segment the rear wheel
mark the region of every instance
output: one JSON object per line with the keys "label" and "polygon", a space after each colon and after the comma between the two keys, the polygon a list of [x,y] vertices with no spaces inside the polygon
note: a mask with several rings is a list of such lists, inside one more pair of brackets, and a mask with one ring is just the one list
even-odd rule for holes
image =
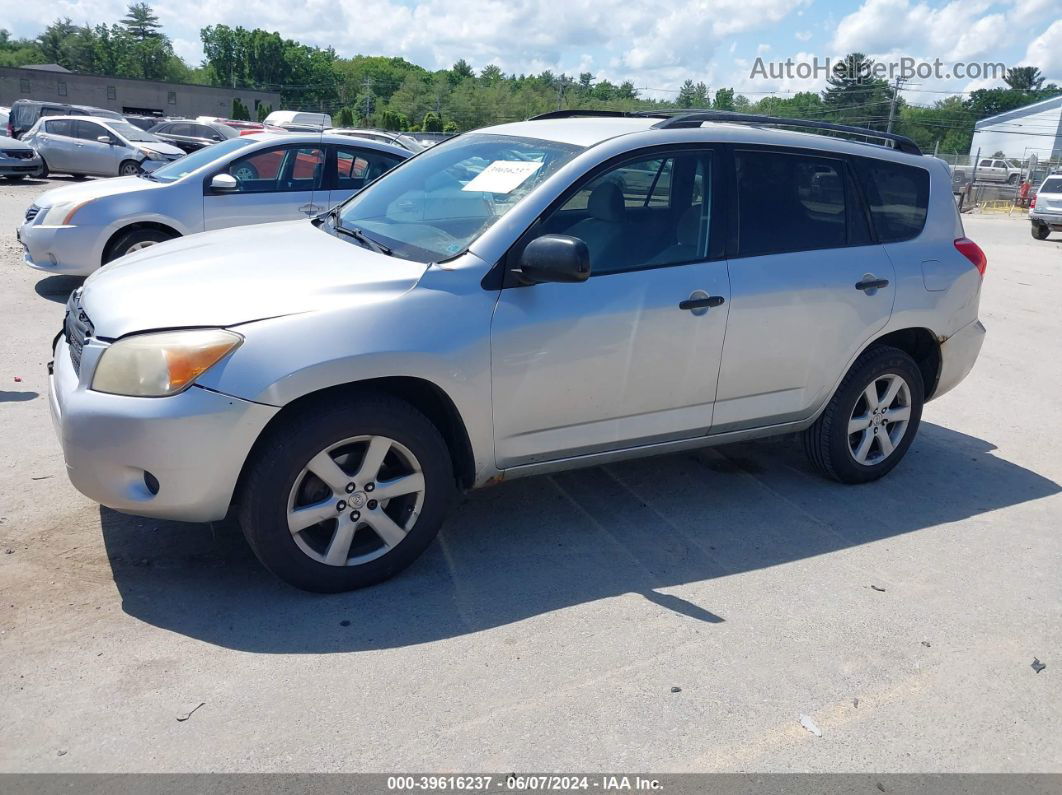
{"label": "rear wheel", "polygon": [[456,490],[449,452],[438,430],[422,413],[400,400],[369,394],[335,405],[318,404],[291,417],[256,446],[240,498],[240,523],[251,548],[268,570],[295,587],[316,592],[342,592],[383,581],[412,563],[435,537]]}
{"label": "rear wheel", "polygon": [[127,160],[120,164],[118,172],[119,176],[134,176],[140,172],[140,165],[135,161],[131,160]]}
{"label": "rear wheel", "polygon": [[134,229],[121,234],[108,249],[105,255],[103,265],[125,255],[171,239],[175,236],[162,230],[150,228],[148,229]]}
{"label": "rear wheel", "polygon": [[805,451],[813,464],[829,477],[845,483],[863,483],[881,478],[899,463],[913,440],[919,424],[924,400],[924,389],[920,369],[907,353],[889,346],[879,346],[866,351],[853,365],[820,417],[804,434]]}
{"label": "rear wheel", "polygon": [[1041,240],[1046,240],[1050,233],[1050,227],[1046,224],[1036,222],[1032,222],[1031,227],[1031,234],[1034,239]]}

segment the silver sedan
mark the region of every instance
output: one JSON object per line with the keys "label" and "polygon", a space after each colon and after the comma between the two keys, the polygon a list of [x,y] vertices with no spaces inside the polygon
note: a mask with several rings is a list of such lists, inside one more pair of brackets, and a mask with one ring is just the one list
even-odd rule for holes
{"label": "silver sedan", "polygon": [[388,144],[315,133],[311,134],[257,134],[234,138],[183,157],[149,173],[66,186],[44,193],[28,209],[18,233],[28,266],[53,274],[86,275],[121,256],[164,241],[204,231],[244,225],[313,217],[332,207],[410,156],[405,150]]}

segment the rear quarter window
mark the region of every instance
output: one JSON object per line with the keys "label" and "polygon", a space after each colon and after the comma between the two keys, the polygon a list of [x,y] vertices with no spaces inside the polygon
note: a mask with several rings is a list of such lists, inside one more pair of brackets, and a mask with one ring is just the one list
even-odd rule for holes
{"label": "rear quarter window", "polygon": [[867,158],[856,158],[856,167],[871,214],[875,229],[881,242],[896,242],[915,238],[923,231],[927,215],[929,192],[929,172],[923,168]]}

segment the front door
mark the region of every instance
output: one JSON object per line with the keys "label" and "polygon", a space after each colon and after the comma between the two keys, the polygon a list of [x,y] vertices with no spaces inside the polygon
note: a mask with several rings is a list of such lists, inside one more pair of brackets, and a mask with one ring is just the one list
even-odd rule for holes
{"label": "front door", "polygon": [[704,148],[637,156],[590,178],[559,207],[538,221],[515,249],[541,234],[567,234],[584,240],[590,251],[592,276],[584,283],[513,286],[502,289],[492,323],[492,389],[497,465],[502,468],[703,435],[710,425],[730,293],[719,225],[715,153]]}
{"label": "front door", "polygon": [[323,174],[325,161],[324,148],[318,145],[288,144],[259,150],[234,160],[223,170],[237,179],[237,188],[234,192],[213,193],[207,184],[204,200],[205,229],[217,229],[240,225],[309,218],[327,209],[327,192],[323,185]]}
{"label": "front door", "polygon": [[70,165],[76,173],[106,176],[115,176],[118,172],[118,163],[120,147],[113,144],[100,142],[99,137],[117,140],[108,130],[96,122],[85,120],[77,120],[75,124],[77,139],[76,162]]}
{"label": "front door", "polygon": [[718,433],[806,419],[829,396],[854,355],[890,319],[896,287],[893,267],[881,244],[870,242],[868,219],[846,161],[812,153],[749,149],[734,152],[739,216],[737,248],[729,262],[732,296],[712,431]]}

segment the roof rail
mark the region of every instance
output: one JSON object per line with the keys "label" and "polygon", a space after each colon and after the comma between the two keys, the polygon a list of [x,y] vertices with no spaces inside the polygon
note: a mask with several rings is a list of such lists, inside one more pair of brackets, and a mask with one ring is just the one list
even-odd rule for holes
{"label": "roof rail", "polygon": [[562,109],[541,114],[531,117],[528,121],[585,117],[634,118],[658,118],[665,119],[670,118],[672,112],[660,111],[628,111],[588,109],[584,110],[576,109]]}
{"label": "roof rail", "polygon": [[826,131],[877,139],[901,152],[922,156],[922,151],[914,141],[906,136],[874,130],[867,128],[822,121],[768,116],[728,111],[699,110],[674,114],[668,114],[664,120],[652,126],[656,129],[667,129],[699,126],[703,122],[728,122],[802,128]]}

